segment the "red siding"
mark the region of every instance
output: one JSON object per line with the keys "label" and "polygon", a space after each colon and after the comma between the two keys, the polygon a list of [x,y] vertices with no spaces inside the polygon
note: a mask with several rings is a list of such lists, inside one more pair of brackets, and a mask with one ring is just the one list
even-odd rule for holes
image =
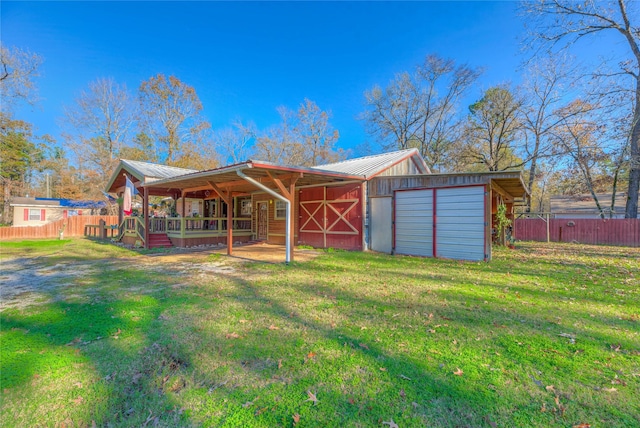
{"label": "red siding", "polygon": [[342,186],[305,188],[300,190],[299,203],[299,243],[317,247],[329,247],[353,250],[362,250],[362,188],[361,184],[348,184]]}
{"label": "red siding", "polygon": [[[595,219],[550,219],[549,228],[550,242],[577,242],[585,244],[601,244],[640,247],[640,219],[611,219],[607,220]],[[547,241],[547,229],[546,222],[542,219],[517,219],[514,226],[515,238],[520,240]]]}

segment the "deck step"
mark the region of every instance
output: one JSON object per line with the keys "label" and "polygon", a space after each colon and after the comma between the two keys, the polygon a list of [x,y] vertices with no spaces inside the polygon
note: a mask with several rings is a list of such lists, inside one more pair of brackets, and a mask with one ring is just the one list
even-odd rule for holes
{"label": "deck step", "polygon": [[149,237],[149,248],[169,248],[174,246],[171,241],[166,234],[150,234]]}

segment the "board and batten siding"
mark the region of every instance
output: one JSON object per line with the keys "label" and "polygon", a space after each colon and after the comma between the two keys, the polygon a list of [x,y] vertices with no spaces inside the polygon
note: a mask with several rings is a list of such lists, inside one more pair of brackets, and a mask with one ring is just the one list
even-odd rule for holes
{"label": "board and batten siding", "polygon": [[395,223],[394,244],[396,254],[424,256],[427,257],[433,257],[433,189],[425,189],[423,190],[399,191],[395,194],[394,212],[395,210]]}

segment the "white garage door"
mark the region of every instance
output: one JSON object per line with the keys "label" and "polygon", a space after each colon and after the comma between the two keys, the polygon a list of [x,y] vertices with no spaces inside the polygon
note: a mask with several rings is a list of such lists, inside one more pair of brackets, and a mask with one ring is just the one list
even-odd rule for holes
{"label": "white garage door", "polygon": [[395,253],[400,254],[424,256],[429,257],[433,257],[433,190],[429,189],[426,190],[399,191],[395,193]]}
{"label": "white garage door", "polygon": [[[406,191],[396,191],[395,196],[395,253],[400,254],[433,257],[434,248],[437,257],[466,260],[486,260],[485,236],[486,232],[485,219],[485,186],[464,187],[437,189],[426,189]],[[435,246],[433,240],[433,232],[435,231]]]}
{"label": "white garage door", "polygon": [[485,260],[485,192],[482,186],[440,189],[436,190],[436,257],[469,260]]}

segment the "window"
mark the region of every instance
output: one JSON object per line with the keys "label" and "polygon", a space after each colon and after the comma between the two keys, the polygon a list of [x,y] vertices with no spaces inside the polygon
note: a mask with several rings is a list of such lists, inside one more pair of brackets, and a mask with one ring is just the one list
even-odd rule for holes
{"label": "window", "polygon": [[241,215],[244,216],[250,216],[251,214],[251,200],[249,199],[244,199],[246,200],[241,200]]}
{"label": "window", "polygon": [[40,221],[41,219],[41,211],[45,211],[44,210],[38,209],[29,209],[29,221]]}
{"label": "window", "polygon": [[286,204],[284,201],[276,200],[275,205],[274,219],[286,219]]}

